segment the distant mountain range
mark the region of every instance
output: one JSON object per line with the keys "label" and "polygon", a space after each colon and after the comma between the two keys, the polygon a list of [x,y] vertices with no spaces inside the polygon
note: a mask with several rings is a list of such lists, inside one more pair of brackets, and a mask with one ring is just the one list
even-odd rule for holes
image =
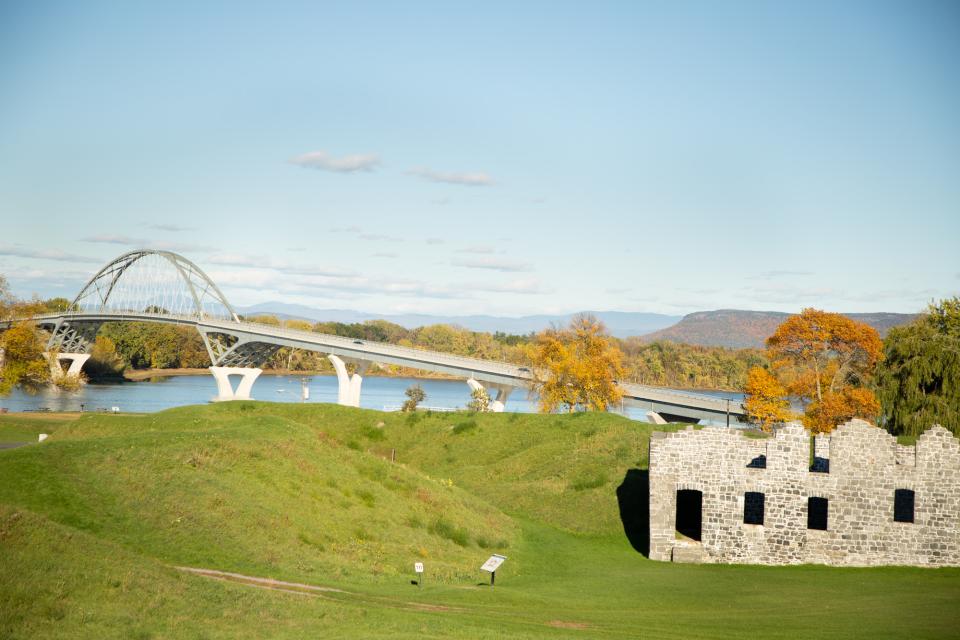
{"label": "distant mountain range", "polygon": [[[790,314],[781,312],[738,310],[716,310],[687,314],[681,321],[674,325],[643,336],[647,341],[664,340],[706,346],[720,346],[732,348],[762,348],[765,341]],[[848,313],[844,315],[873,327],[884,337],[891,327],[908,323],[918,316],[915,314],[879,313]]]}
{"label": "distant mountain range", "polygon": [[[621,338],[639,336],[648,341],[663,340],[706,346],[719,346],[733,348],[762,348],[765,341],[790,314],[783,312],[736,310],[727,309],[692,313],[685,316],[635,312],[586,311],[604,322],[611,334]],[[341,309],[318,309],[306,306],[277,302],[269,302],[236,309],[243,315],[268,314],[282,318],[355,323],[378,319],[386,320],[408,328],[437,324],[455,325],[474,331],[525,334],[539,331],[552,325],[566,325],[575,314],[535,315],[516,317],[503,317],[486,315],[448,316],[421,314],[377,314]],[[883,337],[890,328],[911,322],[917,314],[880,313],[849,313],[844,315],[874,327]]]}
{"label": "distant mountain range", "polygon": [[[341,309],[318,309],[306,306],[277,302],[268,302],[246,307],[238,307],[237,312],[245,315],[268,314],[283,318],[296,318],[317,321],[330,321],[348,323],[364,322],[368,320],[383,319],[408,328],[437,324],[448,324],[460,326],[473,331],[494,333],[498,331],[511,334],[526,334],[539,331],[553,324],[564,325],[576,314],[544,315],[534,315],[518,317],[503,317],[486,315],[450,316],[419,314],[377,314]],[[639,336],[672,326],[681,320],[682,316],[634,312],[589,312],[604,322],[611,334],[618,337]]]}

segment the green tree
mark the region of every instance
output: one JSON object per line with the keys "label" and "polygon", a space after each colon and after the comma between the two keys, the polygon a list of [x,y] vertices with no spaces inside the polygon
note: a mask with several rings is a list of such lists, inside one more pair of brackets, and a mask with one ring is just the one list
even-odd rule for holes
{"label": "green tree", "polygon": [[117,354],[115,342],[105,335],[98,335],[91,351],[91,357],[84,366],[85,371],[90,379],[105,378],[114,378],[122,374],[125,367],[124,360]]}
{"label": "green tree", "polygon": [[909,325],[893,328],[884,341],[884,359],[878,370],[878,393],[887,427],[892,433],[918,435],[936,423],[960,435],[960,298],[954,297],[929,306],[926,312]]}
{"label": "green tree", "polygon": [[43,301],[43,305],[48,312],[60,312],[67,311],[71,306],[71,301],[63,297],[55,297]]}
{"label": "green tree", "polygon": [[472,390],[471,395],[471,400],[466,407],[471,411],[480,412],[485,412],[489,410],[489,406],[490,400],[489,395],[485,388],[479,387]]}
{"label": "green tree", "polygon": [[426,395],[419,383],[408,388],[405,393],[408,399],[403,403],[401,410],[404,412],[415,412],[420,402],[425,401]]}

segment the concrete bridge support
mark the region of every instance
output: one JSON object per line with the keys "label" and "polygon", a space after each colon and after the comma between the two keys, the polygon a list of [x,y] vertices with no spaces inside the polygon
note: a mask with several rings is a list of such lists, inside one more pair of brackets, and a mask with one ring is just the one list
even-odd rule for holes
{"label": "concrete bridge support", "polygon": [[[43,353],[49,364],[52,376],[58,378],[63,376],[72,377],[79,377],[84,364],[91,356],[86,353],[57,353],[55,359],[49,351]],[[60,361],[69,361],[68,367],[65,372]]]}
{"label": "concrete bridge support", "polygon": [[[484,388],[490,398],[489,409],[492,412],[503,412],[505,408],[505,404],[514,387],[507,385],[489,383],[485,385],[470,377],[466,382],[472,391]],[[496,394],[494,397],[490,392],[496,390]]]}
{"label": "concrete bridge support", "polygon": [[[250,394],[254,383],[263,370],[259,368],[210,366],[210,370],[216,381],[218,389],[218,395],[212,400],[216,402],[238,400],[251,400]],[[241,379],[235,391],[230,380],[231,375],[241,375]]]}
{"label": "concrete bridge support", "polygon": [[372,362],[363,360],[348,360],[356,366],[353,374],[349,373],[346,367],[347,362],[338,356],[332,354],[327,356],[334,366],[338,380],[338,404],[344,406],[359,407],[363,377]]}

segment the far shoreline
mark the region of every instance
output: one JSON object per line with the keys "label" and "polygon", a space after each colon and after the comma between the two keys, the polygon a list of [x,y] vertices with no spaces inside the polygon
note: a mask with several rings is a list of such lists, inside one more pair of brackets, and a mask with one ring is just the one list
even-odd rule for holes
{"label": "far shoreline", "polygon": [[[211,375],[208,368],[173,368],[169,369],[127,369],[117,381],[130,381],[134,382],[163,377]],[[427,375],[421,374],[395,373],[380,371],[367,371],[365,377],[404,378],[419,380],[465,380],[465,378],[444,374]],[[335,372],[325,371],[308,371],[277,369],[264,369],[261,375],[276,376],[319,376],[336,377]],[[742,394],[743,390],[729,389],[713,389],[678,387],[657,387],[683,392],[714,392]],[[106,379],[102,382],[114,381]],[[659,385],[648,385],[656,387]]]}
{"label": "far shoreline", "polygon": [[[162,377],[211,375],[209,368],[172,368],[168,369],[126,369],[122,375],[122,381],[141,381],[149,379]],[[365,377],[405,378],[428,380],[462,380],[463,378],[446,374],[427,375],[419,374],[397,374],[380,371],[376,372],[368,371]],[[264,369],[261,375],[280,376],[322,376],[335,377],[337,373],[330,371],[312,371],[277,369]]]}

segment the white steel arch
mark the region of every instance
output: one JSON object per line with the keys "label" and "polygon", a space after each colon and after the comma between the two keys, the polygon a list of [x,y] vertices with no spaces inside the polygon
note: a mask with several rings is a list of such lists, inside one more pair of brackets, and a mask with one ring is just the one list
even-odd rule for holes
{"label": "white steel arch", "polygon": [[196,317],[201,320],[206,318],[239,321],[236,312],[216,285],[199,267],[187,259],[173,252],[154,250],[136,250],[125,254],[110,262],[88,281],[71,305],[71,311],[84,313],[123,312]]}

